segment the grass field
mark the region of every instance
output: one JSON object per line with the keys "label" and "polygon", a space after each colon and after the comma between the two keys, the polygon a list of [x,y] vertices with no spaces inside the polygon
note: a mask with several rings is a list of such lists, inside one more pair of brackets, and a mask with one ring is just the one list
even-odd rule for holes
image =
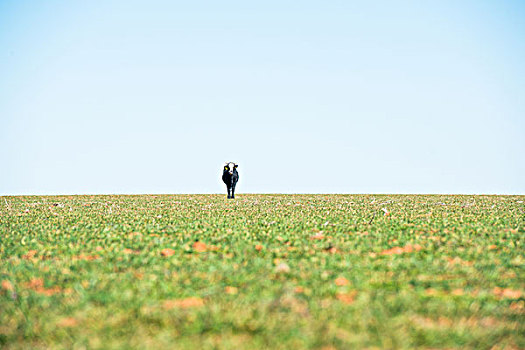
{"label": "grass field", "polygon": [[234,200],[226,200],[224,195],[58,196],[1,197],[0,218],[0,348],[103,348],[254,349],[258,348],[281,349],[420,348],[525,349],[525,261],[523,241],[525,230],[525,196],[359,195],[240,195]]}

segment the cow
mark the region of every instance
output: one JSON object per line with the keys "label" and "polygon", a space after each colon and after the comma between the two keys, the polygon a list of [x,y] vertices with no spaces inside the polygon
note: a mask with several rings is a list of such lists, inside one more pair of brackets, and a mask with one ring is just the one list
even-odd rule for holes
{"label": "cow", "polygon": [[235,197],[234,192],[235,194],[235,188],[238,181],[239,177],[237,170],[238,165],[232,162],[227,162],[224,166],[223,170],[222,179],[225,184],[226,184],[227,188],[227,199],[234,199]]}

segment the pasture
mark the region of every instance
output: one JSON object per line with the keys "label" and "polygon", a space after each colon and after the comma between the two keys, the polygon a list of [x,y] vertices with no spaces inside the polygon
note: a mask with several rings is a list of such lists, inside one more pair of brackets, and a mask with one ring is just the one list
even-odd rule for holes
{"label": "pasture", "polygon": [[0,198],[0,347],[7,349],[28,348],[71,348],[286,349],[414,348],[525,349],[525,260],[523,242],[525,231],[525,196],[367,195],[238,195],[236,200],[228,200],[222,195],[170,195],[28,196]]}

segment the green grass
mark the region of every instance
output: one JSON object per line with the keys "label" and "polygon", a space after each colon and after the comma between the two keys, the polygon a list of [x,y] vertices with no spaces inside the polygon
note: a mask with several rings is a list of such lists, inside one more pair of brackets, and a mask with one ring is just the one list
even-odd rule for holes
{"label": "green grass", "polygon": [[321,195],[240,195],[234,200],[226,200],[224,195],[62,196],[1,197],[0,218],[0,348],[163,348],[274,349],[426,348],[525,349],[524,196]]}

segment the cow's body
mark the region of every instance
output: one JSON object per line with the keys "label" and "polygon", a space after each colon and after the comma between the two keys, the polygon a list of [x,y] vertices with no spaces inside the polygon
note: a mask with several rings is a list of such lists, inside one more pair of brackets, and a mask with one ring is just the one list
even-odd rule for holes
{"label": "cow's body", "polygon": [[223,173],[222,178],[223,182],[226,184],[227,188],[228,197],[226,198],[235,198],[235,189],[237,182],[239,178],[239,175],[236,169],[238,165],[234,163],[230,162],[225,165],[223,169]]}

